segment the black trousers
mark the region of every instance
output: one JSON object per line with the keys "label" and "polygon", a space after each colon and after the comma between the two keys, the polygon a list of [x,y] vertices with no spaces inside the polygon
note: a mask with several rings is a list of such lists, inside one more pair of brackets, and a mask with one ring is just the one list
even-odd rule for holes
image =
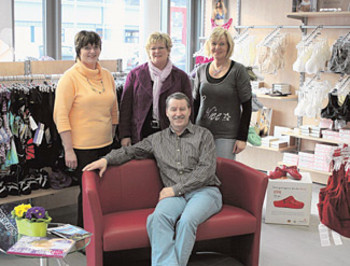
{"label": "black trousers", "polygon": [[77,215],[78,213],[77,221],[77,225],[81,227],[83,227],[83,217],[82,196],[82,169],[88,164],[94,161],[99,159],[107,154],[111,151],[113,145],[109,145],[109,146],[97,149],[88,149],[84,150],[80,149],[74,149],[75,152],[77,157],[78,162],[78,166],[75,174],[78,178],[79,188],[80,186],[80,192],[78,198],[78,206]]}

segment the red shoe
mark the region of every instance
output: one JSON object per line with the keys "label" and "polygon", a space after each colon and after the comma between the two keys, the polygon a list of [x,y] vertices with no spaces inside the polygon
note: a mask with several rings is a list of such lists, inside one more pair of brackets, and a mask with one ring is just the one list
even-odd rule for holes
{"label": "red shoe", "polygon": [[298,171],[297,168],[297,166],[289,166],[283,165],[282,168],[282,170],[290,174],[294,179],[301,180],[302,176]]}
{"label": "red shoe", "polygon": [[286,198],[278,201],[274,201],[273,203],[275,207],[284,208],[298,209],[302,209],[304,207],[304,203],[300,201],[298,201],[292,196],[290,196]]}
{"label": "red shoe", "polygon": [[274,171],[269,174],[268,178],[272,179],[276,179],[280,178],[284,176],[286,176],[286,171],[285,171],[279,167],[276,167]]}

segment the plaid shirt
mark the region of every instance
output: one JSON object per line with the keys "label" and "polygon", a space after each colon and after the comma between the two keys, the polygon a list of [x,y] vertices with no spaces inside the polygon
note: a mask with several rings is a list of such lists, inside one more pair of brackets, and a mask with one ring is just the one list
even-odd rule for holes
{"label": "plaid shirt", "polygon": [[132,146],[123,147],[117,150],[113,150],[103,158],[107,159],[108,165],[120,165],[132,159],[139,159],[154,158],[157,163],[163,183],[166,187],[172,187],[176,196],[180,196],[186,193],[205,186],[218,186],[221,184],[215,173],[216,169],[216,156],[214,140],[212,134],[205,128],[195,125],[190,122],[179,137],[170,127],[154,134],[153,134]]}

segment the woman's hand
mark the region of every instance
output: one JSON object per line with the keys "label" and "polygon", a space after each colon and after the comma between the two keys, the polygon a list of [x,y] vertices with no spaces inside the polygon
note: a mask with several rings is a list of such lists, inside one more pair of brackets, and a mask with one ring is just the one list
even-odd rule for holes
{"label": "woman's hand", "polygon": [[124,146],[130,146],[131,144],[131,138],[123,138],[121,141],[121,145]]}
{"label": "woman's hand", "polygon": [[101,179],[103,175],[107,168],[107,160],[105,158],[101,158],[101,159],[95,161],[85,166],[82,170],[83,171],[89,171],[99,169],[99,175]]}
{"label": "woman's hand", "polygon": [[238,140],[237,139],[233,148],[233,153],[236,154],[237,154],[243,151],[246,147],[246,142],[244,141]]}
{"label": "woman's hand", "polygon": [[70,150],[66,151],[65,152],[65,163],[67,167],[72,169],[76,169],[78,164],[77,157],[73,149]]}

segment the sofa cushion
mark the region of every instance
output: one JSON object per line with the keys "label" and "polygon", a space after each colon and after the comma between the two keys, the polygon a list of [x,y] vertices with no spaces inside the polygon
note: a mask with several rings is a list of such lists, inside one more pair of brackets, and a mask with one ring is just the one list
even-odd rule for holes
{"label": "sofa cushion", "polygon": [[[153,212],[153,208],[149,209],[126,211],[113,213],[104,216],[103,249],[105,251],[109,251],[130,249],[148,247],[149,243],[146,227],[147,216]],[[197,240],[202,240],[254,233],[256,229],[256,218],[248,212],[242,209],[232,206],[224,205],[221,211],[199,226],[197,233]]]}
{"label": "sofa cushion", "polygon": [[103,240],[103,251],[110,251],[132,249],[146,247],[150,246],[146,228],[147,217],[154,211],[153,207],[148,209],[134,210],[117,212],[105,215],[103,218],[104,223]]}
{"label": "sofa cushion", "polygon": [[216,238],[220,238],[239,235],[250,234],[256,231],[257,222],[256,218],[250,213],[240,208],[229,205],[224,204],[222,210],[203,223],[199,225],[197,232],[196,240],[204,240]]}

